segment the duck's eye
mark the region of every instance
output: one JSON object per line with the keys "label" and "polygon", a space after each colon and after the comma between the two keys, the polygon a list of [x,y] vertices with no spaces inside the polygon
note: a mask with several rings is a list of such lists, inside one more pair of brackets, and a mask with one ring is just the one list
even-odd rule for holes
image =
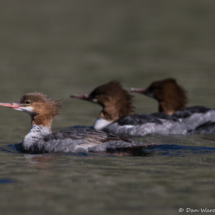
{"label": "duck's eye", "polygon": [[97,97],[101,94],[99,92],[95,92],[93,95],[95,97]]}
{"label": "duck's eye", "polygon": [[27,101],[24,103],[29,104],[30,104],[30,101]]}

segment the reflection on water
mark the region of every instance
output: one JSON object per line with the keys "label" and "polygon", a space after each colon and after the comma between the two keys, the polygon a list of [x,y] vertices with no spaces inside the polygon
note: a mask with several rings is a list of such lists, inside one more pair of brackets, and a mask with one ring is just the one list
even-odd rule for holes
{"label": "reflection on water", "polygon": [[[176,78],[180,84],[187,89],[190,105],[204,105],[208,107],[215,107],[214,93],[215,89],[214,82],[215,74],[214,31],[212,27],[215,17],[214,9],[215,1],[179,1],[127,1],[123,2],[117,1],[82,0],[76,1],[36,1],[32,2],[11,0],[3,3],[0,8],[0,38],[2,42],[0,53],[1,92],[0,102],[14,102],[25,93],[40,91],[57,100],[63,99],[63,111],[53,124],[53,130],[74,126],[92,126],[100,110],[98,106],[69,98],[70,94],[90,92],[97,86],[112,80],[120,80],[125,89],[132,87],[146,87],[153,81],[171,77]],[[17,151],[17,147],[29,129],[29,117],[25,114],[8,109],[1,108],[0,141],[0,209],[2,214],[36,214],[123,214],[178,214],[179,208],[213,208],[215,199],[213,192],[215,178],[214,163],[215,135],[170,136],[150,135],[143,137],[131,137],[136,140],[149,143],[161,143],[159,145],[132,155],[124,154],[92,154],[86,155],[64,154],[26,155]],[[157,111],[157,102],[140,95],[135,95],[134,104],[138,113],[148,113]]]}

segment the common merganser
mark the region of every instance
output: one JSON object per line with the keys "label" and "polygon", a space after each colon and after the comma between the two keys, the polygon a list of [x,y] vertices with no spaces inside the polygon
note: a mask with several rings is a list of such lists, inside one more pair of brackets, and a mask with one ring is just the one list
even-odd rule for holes
{"label": "common merganser", "polygon": [[132,135],[143,136],[147,134],[157,133],[162,134],[187,134],[187,130],[186,125],[182,123],[176,118],[170,116],[164,113],[160,114],[160,113],[152,115],[142,114],[131,114],[135,108],[132,105],[132,97],[127,91],[123,89],[120,83],[116,81],[112,81],[94,89],[90,94],[80,95],[71,95],[70,98],[76,98],[89,101],[98,104],[102,106],[102,110],[94,125],[94,129],[124,135]]}
{"label": "common merganser", "polygon": [[189,130],[193,130],[199,126],[203,125],[203,124],[209,122],[207,121],[214,122],[215,120],[215,110],[213,109],[202,106],[198,106],[186,107],[187,101],[186,93],[184,89],[177,83],[175,79],[169,78],[167,79],[153,82],[150,86],[145,89],[135,88],[131,88],[131,91],[134,92],[140,93],[154,99],[158,101],[159,107],[159,111],[170,115],[173,117],[177,118],[183,122],[187,125]]}
{"label": "common merganser", "polygon": [[146,148],[152,145],[157,145],[155,144],[147,144],[129,140],[125,138],[110,134],[100,131],[96,131],[92,129],[86,128],[70,128],[59,131],[52,133],[51,129],[51,125],[54,118],[59,114],[61,106],[59,102],[52,100],[48,98],[43,94],[38,92],[24,94],[17,102],[13,103],[0,103],[0,106],[8,107],[17,110],[27,113],[31,116],[31,128],[28,134],[24,138],[21,144],[21,149],[26,153],[37,154],[41,153],[56,152],[80,152],[84,153],[93,152],[104,152],[125,150],[129,151],[135,148]]}

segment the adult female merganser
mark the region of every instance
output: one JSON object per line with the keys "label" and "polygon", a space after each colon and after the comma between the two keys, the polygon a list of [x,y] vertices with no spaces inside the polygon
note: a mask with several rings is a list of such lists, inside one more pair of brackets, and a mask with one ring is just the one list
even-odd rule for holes
{"label": "adult female merganser", "polygon": [[41,93],[35,92],[23,95],[17,102],[13,103],[0,103],[0,106],[8,107],[27,113],[31,116],[31,128],[28,134],[24,138],[21,144],[21,148],[24,152],[33,154],[53,152],[81,152],[85,153],[92,152],[101,152],[112,151],[127,150],[140,147],[145,148],[154,144],[146,144],[130,140],[115,135],[104,133],[106,132],[92,130],[87,128],[70,128],[52,133],[51,129],[51,125],[54,118],[59,114],[60,108],[60,103],[52,100]]}
{"label": "adult female merganser", "polygon": [[131,88],[131,91],[143,94],[149,97],[153,98],[158,101],[159,107],[159,111],[170,115],[175,118],[179,119],[187,125],[189,130],[192,130],[203,124],[209,122],[207,121],[214,122],[215,120],[215,110],[213,109],[202,106],[198,106],[186,107],[187,101],[186,92],[182,87],[178,85],[175,79],[169,78],[164,80],[153,82],[150,86],[145,89]]}
{"label": "adult female merganser", "polygon": [[71,98],[76,98],[93,102],[98,104],[102,106],[102,110],[99,116],[94,125],[94,129],[124,135],[134,135],[143,136],[147,134],[155,133],[164,134],[186,134],[187,130],[186,125],[180,122],[176,119],[166,114],[151,115],[143,114],[131,114],[134,109],[132,105],[132,96],[125,90],[121,86],[119,82],[115,81],[111,81],[94,89],[90,94],[80,95],[71,95]]}

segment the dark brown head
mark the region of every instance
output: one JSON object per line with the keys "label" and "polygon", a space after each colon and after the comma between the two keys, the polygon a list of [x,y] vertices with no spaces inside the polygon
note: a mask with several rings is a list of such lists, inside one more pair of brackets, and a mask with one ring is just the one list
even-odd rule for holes
{"label": "dark brown head", "polygon": [[15,103],[0,103],[0,106],[3,106],[13,108],[13,109],[25,112],[31,115],[32,121],[32,123],[38,125],[49,126],[50,128],[53,119],[59,114],[61,107],[60,103],[56,101],[50,100],[52,99],[45,97],[47,96],[43,94],[38,92],[33,92],[35,93],[29,93],[24,95]]}
{"label": "dark brown head", "polygon": [[122,88],[121,84],[117,81],[112,81],[108,83],[100,86],[96,88],[88,95],[85,95],[87,94],[81,96],[77,95],[73,95],[70,97],[74,98],[78,98],[84,100],[90,101],[94,103],[96,103],[102,106],[104,108],[103,109],[100,116],[105,119],[111,121],[113,121],[124,116],[129,115],[133,112],[132,100],[132,96],[125,90]]}
{"label": "dark brown head", "polygon": [[146,89],[138,89],[132,88],[131,91],[141,93],[152,98],[156,99],[159,103],[159,110],[160,112],[164,112],[168,114],[171,114],[180,109],[186,106],[187,102],[186,92],[185,91],[181,86],[177,84],[176,80],[171,78],[170,78],[154,82]]}

